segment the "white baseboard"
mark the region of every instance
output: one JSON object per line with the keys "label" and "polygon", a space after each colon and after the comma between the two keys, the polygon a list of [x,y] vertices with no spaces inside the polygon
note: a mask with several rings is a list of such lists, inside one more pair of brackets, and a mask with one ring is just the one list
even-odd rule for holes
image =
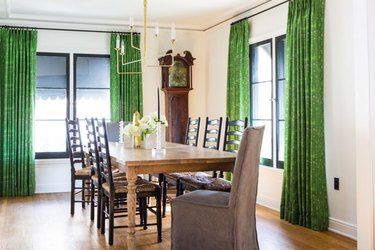
{"label": "white baseboard", "polygon": [[[330,217],[329,220],[329,226],[328,230],[333,232],[355,240],[357,240],[357,226],[337,219]],[[280,201],[267,197],[258,195],[257,200],[257,204],[266,207],[275,211],[280,212]]]}
{"label": "white baseboard", "polygon": [[329,226],[328,230],[347,237],[353,239],[353,240],[357,240],[357,226],[340,220],[333,218],[330,217],[329,220]]}
{"label": "white baseboard", "polygon": [[70,192],[70,183],[60,183],[58,184],[42,184],[36,185],[36,192],[34,193],[49,193],[66,192]]}
{"label": "white baseboard", "polygon": [[257,198],[257,204],[258,204],[265,207],[269,208],[278,212],[280,212],[280,201],[275,199],[270,198],[265,196],[258,195]]}

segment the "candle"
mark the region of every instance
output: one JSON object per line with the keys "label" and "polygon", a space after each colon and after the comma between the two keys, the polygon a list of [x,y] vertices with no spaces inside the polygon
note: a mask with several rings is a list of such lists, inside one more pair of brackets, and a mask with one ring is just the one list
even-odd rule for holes
{"label": "candle", "polygon": [[158,37],[159,33],[159,29],[158,24],[156,24],[155,29],[155,36]]}
{"label": "candle", "polygon": [[175,24],[172,24],[171,31],[171,40],[176,40],[176,31]]}
{"label": "candle", "polygon": [[124,55],[124,41],[122,41],[121,44],[121,55]]}
{"label": "candle", "polygon": [[159,88],[157,88],[157,94],[158,108],[158,122],[160,122],[160,99]]}
{"label": "candle", "polygon": [[116,49],[119,49],[120,47],[120,37],[117,33],[116,40]]}

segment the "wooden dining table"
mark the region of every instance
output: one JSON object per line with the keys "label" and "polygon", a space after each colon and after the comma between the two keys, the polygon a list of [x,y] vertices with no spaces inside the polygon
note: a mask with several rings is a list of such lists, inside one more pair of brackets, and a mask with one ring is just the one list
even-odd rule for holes
{"label": "wooden dining table", "polygon": [[127,240],[128,250],[136,249],[135,221],[136,211],[136,184],[137,176],[141,174],[166,173],[177,172],[186,172],[209,171],[220,170],[229,172],[233,170],[236,157],[235,153],[226,152],[217,150],[195,147],[186,145],[167,142],[164,151],[155,152],[151,149],[137,149],[124,147],[124,144],[114,143],[111,142],[109,146],[112,159],[118,166],[120,170],[126,172],[128,181],[128,233]]}

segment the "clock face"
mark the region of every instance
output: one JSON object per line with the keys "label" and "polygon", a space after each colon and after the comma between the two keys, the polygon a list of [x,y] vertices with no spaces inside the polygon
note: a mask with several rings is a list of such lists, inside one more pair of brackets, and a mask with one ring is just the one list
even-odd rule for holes
{"label": "clock face", "polygon": [[176,60],[173,66],[174,67],[169,68],[169,87],[187,87],[188,85],[187,78],[188,70],[187,72],[187,67],[181,61],[177,60]]}

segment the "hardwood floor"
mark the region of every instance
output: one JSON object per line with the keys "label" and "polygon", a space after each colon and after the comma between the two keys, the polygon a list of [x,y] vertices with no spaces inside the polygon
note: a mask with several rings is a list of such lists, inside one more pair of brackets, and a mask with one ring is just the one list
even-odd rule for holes
{"label": "hardwood floor", "polygon": [[[126,249],[126,229],[115,229],[115,238],[113,247],[108,246],[107,236],[103,236],[96,228],[96,224],[89,220],[89,208],[81,209],[80,204],[76,204],[76,214],[72,218],[69,213],[69,193],[57,193],[53,194],[42,194],[21,198],[0,198],[0,249],[20,250],[29,249],[41,250],[48,249],[56,250],[63,249]],[[279,219],[278,213],[258,205],[257,210],[257,219],[258,237],[261,249],[352,249],[356,249],[356,242],[331,232],[317,232],[301,227],[292,225]],[[137,229],[137,249],[170,249],[170,212],[167,212],[167,218],[163,218],[163,242],[157,244],[156,227],[151,227],[147,230]]]}

